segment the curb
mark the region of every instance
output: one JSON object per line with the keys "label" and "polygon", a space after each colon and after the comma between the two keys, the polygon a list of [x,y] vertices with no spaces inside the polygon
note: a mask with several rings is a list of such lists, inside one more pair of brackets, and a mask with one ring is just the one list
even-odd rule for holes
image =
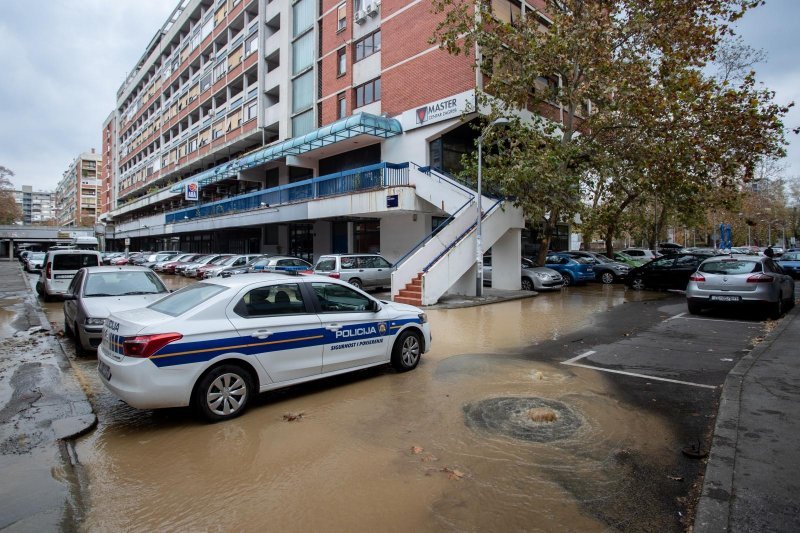
{"label": "curb", "polygon": [[739,361],[727,376],[723,386],[712,442],[709,459],[707,463],[703,486],[694,521],[694,532],[729,532],[729,524],[731,501],[735,496],[733,481],[735,470],[736,452],[741,401],[742,383],[745,377],[758,360],[794,321],[800,312],[800,307],[796,307],[785,315],[780,325],[767,335],[763,341]]}
{"label": "curb", "polygon": [[[76,390],[80,390],[80,397],[70,400],[72,404],[82,404],[88,407],[88,414],[62,418],[51,423],[51,427],[57,440],[66,440],[80,437],[95,428],[98,422],[96,414],[92,405],[80,384],[76,382]],[[22,274],[29,291],[28,298],[42,328],[54,334],[50,341],[54,348],[54,352],[59,360],[58,365],[63,377],[69,372],[73,371],[72,364],[63,347],[55,336],[50,323],[42,308],[34,286],[31,285],[31,279],[23,269]],[[69,379],[76,379],[70,374]]]}

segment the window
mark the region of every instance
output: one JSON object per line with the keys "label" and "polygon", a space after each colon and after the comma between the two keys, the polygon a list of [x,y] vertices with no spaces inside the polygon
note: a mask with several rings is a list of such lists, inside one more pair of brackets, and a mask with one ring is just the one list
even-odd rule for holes
{"label": "window", "polygon": [[299,0],[292,6],[293,14],[293,37],[296,37],[312,26],[316,17],[314,0]]}
{"label": "window", "polygon": [[203,283],[195,283],[167,296],[152,304],[148,308],[158,312],[172,316],[178,316],[198,306],[209,299],[224,291],[228,290],[228,288],[218,285]]}
{"label": "window", "polygon": [[312,110],[310,110],[302,114],[296,116],[292,118],[292,136],[298,136],[303,135],[313,130],[314,126],[313,117],[314,119],[314,114]]}
{"label": "window", "polygon": [[254,118],[256,118],[257,114],[258,105],[256,99],[254,101],[246,105],[246,116],[245,120],[248,121]]}
{"label": "window", "polygon": [[210,73],[201,78],[200,83],[200,92],[203,92],[210,88],[212,75],[211,73]]}
{"label": "window", "polygon": [[339,93],[337,101],[337,118],[341,119],[346,116],[346,98],[344,93]]}
{"label": "window", "polygon": [[337,75],[340,76],[344,75],[346,72],[346,47],[337,50]]}
{"label": "window", "polygon": [[245,318],[256,317],[305,313],[306,310],[298,284],[282,284],[256,288],[244,295],[234,308],[235,313]]}
{"label": "window", "polygon": [[198,141],[197,138],[194,138],[189,141],[188,151],[189,153],[193,152],[197,150],[197,145]]}
{"label": "window", "polygon": [[323,313],[329,312],[366,311],[373,309],[374,305],[373,301],[369,298],[348,287],[331,283],[311,283],[319,301],[321,309]]}
{"label": "window", "polygon": [[292,87],[292,112],[295,113],[312,106],[314,98],[314,82],[313,71],[309,71],[303,75],[293,80]]}
{"label": "window", "polygon": [[379,101],[381,97],[381,83],[380,78],[378,78],[356,88],[356,108],[364,106],[376,101]]}
{"label": "window", "polygon": [[355,62],[359,61],[381,50],[381,32],[378,30],[355,43]]}
{"label": "window", "polygon": [[227,63],[224,61],[214,67],[214,81],[220,80],[224,76],[227,71]]}
{"label": "window", "polygon": [[245,47],[246,51],[247,56],[258,49],[258,33],[256,33],[247,39]]}
{"label": "window", "polygon": [[337,7],[337,20],[338,18],[337,27],[337,32],[346,29],[346,3],[343,3]]}
{"label": "window", "polygon": [[313,64],[314,56],[314,32],[309,32],[292,43],[292,74],[295,75],[309,67]]}

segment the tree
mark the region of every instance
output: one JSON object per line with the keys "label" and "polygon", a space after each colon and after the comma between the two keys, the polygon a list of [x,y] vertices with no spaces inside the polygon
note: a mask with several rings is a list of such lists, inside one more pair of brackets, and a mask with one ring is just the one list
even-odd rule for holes
{"label": "tree", "polygon": [[[692,217],[705,195],[737,177],[762,153],[775,153],[783,139],[782,108],[771,105],[771,93],[757,89],[751,76],[735,88],[725,86],[702,74],[729,26],[760,0],[699,0],[691,2],[653,2],[649,0],[548,0],[544,11],[534,10],[513,19],[491,10],[497,3],[456,0],[433,0],[434,11],[444,15],[433,38],[452,54],[470,54],[476,51],[476,68],[483,72],[484,90],[478,97],[488,122],[500,117],[512,117],[507,127],[485,130],[486,145],[495,147],[486,155],[486,181],[499,186],[532,220],[545,219],[537,262],[542,265],[556,222],[582,210],[586,234],[600,227],[609,243],[624,212],[650,199],[662,206],[654,212],[655,229],[675,202],[685,202]],[[740,133],[739,120],[755,115]],[[730,131],[712,123],[721,118]]]}
{"label": "tree", "polygon": [[15,200],[13,192],[13,186],[10,180],[10,176],[14,176],[14,172],[4,166],[0,165],[0,224],[7,225],[16,223],[22,219],[22,212]]}

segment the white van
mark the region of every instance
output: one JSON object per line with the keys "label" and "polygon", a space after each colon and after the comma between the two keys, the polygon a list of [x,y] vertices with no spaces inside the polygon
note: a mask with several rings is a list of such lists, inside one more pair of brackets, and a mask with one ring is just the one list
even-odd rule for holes
{"label": "white van", "polygon": [[74,249],[49,250],[44,259],[39,279],[36,285],[37,292],[47,301],[51,300],[53,296],[64,296],[73,278],[79,269],[85,267],[102,266],[102,255],[97,251]]}

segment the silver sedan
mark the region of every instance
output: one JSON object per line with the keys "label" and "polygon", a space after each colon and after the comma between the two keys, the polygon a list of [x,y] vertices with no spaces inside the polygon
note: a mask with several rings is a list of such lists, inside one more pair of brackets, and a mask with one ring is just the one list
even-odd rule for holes
{"label": "silver sedan", "polygon": [[770,318],[776,319],[795,304],[795,285],[792,277],[785,274],[777,263],[767,256],[732,255],[730,256],[717,256],[707,259],[700,264],[696,272],[690,277],[686,292],[688,311],[693,314],[699,314],[704,308],[717,307],[732,307],[759,306],[767,308]]}
{"label": "silver sedan", "polygon": [[170,293],[160,278],[147,267],[125,267],[105,266],[82,268],[76,273],[64,297],[64,330],[66,335],[74,337],[77,355],[82,355],[88,350],[95,350],[101,341],[102,329],[106,318],[113,312],[144,307]]}
{"label": "silver sedan", "polygon": [[[521,258],[521,286],[522,290],[535,291],[560,290],[564,285],[564,280],[562,275],[558,272],[549,268],[536,266],[530,259]],[[484,284],[489,285],[492,280],[492,275],[491,256],[484,257],[483,276]]]}

